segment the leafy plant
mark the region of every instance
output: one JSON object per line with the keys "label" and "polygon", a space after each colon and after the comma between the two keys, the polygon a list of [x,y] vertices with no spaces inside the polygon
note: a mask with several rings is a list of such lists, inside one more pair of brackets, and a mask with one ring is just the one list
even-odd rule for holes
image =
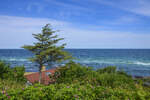
{"label": "leafy plant", "polygon": [[116,67],[114,66],[110,66],[106,67],[102,69],[98,69],[97,72],[101,74],[104,73],[116,73],[117,71],[116,72]]}
{"label": "leafy plant", "polygon": [[0,73],[0,79],[3,80],[10,80],[18,82],[26,82],[26,80],[24,76],[25,70],[24,66],[18,66],[11,68],[9,64],[4,63],[6,62],[0,61],[0,71],[1,75]]}

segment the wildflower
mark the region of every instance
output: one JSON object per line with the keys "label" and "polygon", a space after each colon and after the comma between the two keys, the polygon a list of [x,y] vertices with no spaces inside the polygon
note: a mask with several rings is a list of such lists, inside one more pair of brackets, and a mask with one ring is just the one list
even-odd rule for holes
{"label": "wildflower", "polygon": [[78,95],[74,95],[75,98],[78,98]]}
{"label": "wildflower", "polygon": [[67,88],[70,88],[68,85]]}
{"label": "wildflower", "polygon": [[91,88],[94,88],[94,86],[91,86]]}
{"label": "wildflower", "polygon": [[21,89],[24,90],[24,88]]}
{"label": "wildflower", "polygon": [[5,91],[3,89],[2,94],[5,94]]}
{"label": "wildflower", "polygon": [[8,96],[8,99],[10,99],[10,96]]}

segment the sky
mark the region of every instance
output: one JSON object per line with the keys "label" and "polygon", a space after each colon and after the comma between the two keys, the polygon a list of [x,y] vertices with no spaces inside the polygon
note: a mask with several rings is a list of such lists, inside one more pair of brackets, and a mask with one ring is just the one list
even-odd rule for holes
{"label": "sky", "polygon": [[59,34],[58,32],[59,37],[63,37],[66,39],[61,42],[67,43],[66,48],[121,48],[150,48],[150,0],[1,0],[0,3],[0,49],[19,48],[25,44],[31,44],[35,41],[31,34],[36,33],[40,33],[43,26],[49,23],[51,24],[53,29],[60,30]]}

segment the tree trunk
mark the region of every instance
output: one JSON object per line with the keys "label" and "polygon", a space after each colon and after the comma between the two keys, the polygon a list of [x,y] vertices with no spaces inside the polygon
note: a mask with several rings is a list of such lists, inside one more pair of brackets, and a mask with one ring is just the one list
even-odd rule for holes
{"label": "tree trunk", "polygon": [[42,65],[40,65],[39,72],[39,84],[41,84],[42,76]]}

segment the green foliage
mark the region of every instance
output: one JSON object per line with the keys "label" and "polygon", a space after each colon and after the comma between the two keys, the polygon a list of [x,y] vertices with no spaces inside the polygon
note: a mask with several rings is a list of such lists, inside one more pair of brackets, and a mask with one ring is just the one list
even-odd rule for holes
{"label": "green foliage", "polygon": [[0,77],[1,79],[5,79],[9,77],[10,68],[8,64],[6,64],[2,61],[0,61]]}
{"label": "green foliage", "polygon": [[133,80],[130,78],[123,75],[120,75],[115,73],[107,74],[109,73],[105,73],[103,74],[102,74],[98,76],[97,76],[96,80],[98,84],[103,86],[108,87],[117,88],[115,87],[128,88],[129,89],[130,88],[134,89],[135,88],[135,84]]}
{"label": "green foliage", "polygon": [[119,87],[126,88],[130,88],[134,89],[135,88],[135,84],[132,78],[125,75],[121,73],[116,70],[116,67],[109,67],[101,69],[96,70],[98,71],[93,71],[91,67],[86,67],[82,66],[79,64],[73,63],[75,62],[71,62],[67,64],[66,65],[66,66],[59,68],[51,78],[55,78],[53,79],[56,80],[56,83],[69,83],[80,82],[82,84],[86,84],[88,83],[94,85],[98,85],[108,87],[114,88]]}
{"label": "green foliage", "polygon": [[24,77],[25,70],[24,66],[17,66],[13,68],[10,68],[10,66],[4,62],[2,61],[0,61],[0,71],[1,75],[0,73],[0,79],[2,80],[6,79],[4,80],[10,80],[18,82],[26,82],[26,79]]}
{"label": "green foliage", "polygon": [[116,67],[114,66],[109,66],[107,67],[106,67],[102,69],[98,69],[97,72],[101,74],[104,73],[115,73],[116,71]]}
{"label": "green foliage", "polygon": [[0,79],[0,90],[7,89],[16,89],[25,88],[25,82],[24,81],[22,82],[18,81],[20,82],[16,81],[15,81],[11,79],[2,79],[4,80]]}
{"label": "green foliage", "polygon": [[25,67],[23,66],[17,66],[13,68],[12,67],[12,72],[13,76],[12,74],[14,80],[16,80],[18,82],[26,82],[26,80],[24,76],[25,71]]}
{"label": "green foliage", "polygon": [[144,89],[140,87],[135,90],[131,90],[120,88],[116,88],[114,89],[109,87],[99,86],[94,86],[90,84],[81,85],[79,81],[78,83],[64,84],[54,84],[47,86],[40,85],[34,84],[36,85],[25,88],[14,90],[15,89],[9,90],[5,90],[5,94],[4,92],[3,95],[1,91],[0,95],[0,99],[9,100],[9,99],[14,100],[78,100],[76,99],[81,100],[149,100],[150,94],[144,91]]}
{"label": "green foliage", "polygon": [[86,75],[89,73],[89,75],[91,70],[92,72],[92,68],[88,67],[82,66],[79,64],[77,64],[73,62],[69,62],[69,63],[65,65],[65,66],[58,69],[53,76],[50,77],[55,79],[53,80],[56,80],[57,83],[70,83],[75,80],[82,80],[85,76]]}
{"label": "green foliage", "polygon": [[[8,81],[7,79],[7,84],[3,84],[4,80],[0,80],[0,100],[150,100],[150,88],[148,87],[144,87],[140,84],[135,83],[133,79],[125,74],[121,71],[117,71],[115,67],[110,67],[102,69],[97,70],[95,71],[90,67],[83,66],[79,64],[73,62],[69,62],[69,63],[62,67],[57,70],[55,74],[50,76],[51,78],[55,79],[56,83],[55,84],[51,84],[47,86],[42,85],[38,84],[34,84],[33,86],[26,87],[22,84],[20,83],[16,83],[13,81]],[[12,87],[10,87],[10,84],[12,84]],[[2,86],[6,85],[5,88]],[[19,86],[19,88],[16,87]]]}

